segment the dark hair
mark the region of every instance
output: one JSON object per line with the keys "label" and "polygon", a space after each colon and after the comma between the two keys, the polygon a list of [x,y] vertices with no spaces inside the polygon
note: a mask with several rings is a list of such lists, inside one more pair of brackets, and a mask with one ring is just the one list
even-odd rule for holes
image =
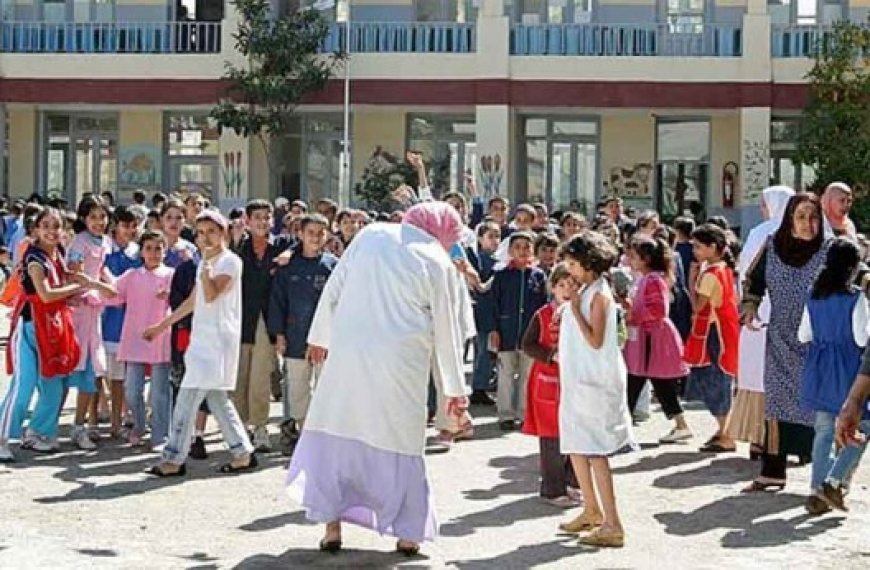
{"label": "dark hair", "polygon": [[[813,194],[801,192],[791,197],[788,203],[780,226],[774,235],[773,239],[774,251],[783,262],[792,267],[802,267],[819,251],[824,241],[824,232],[821,226],[822,220],[822,213],[819,198]],[[815,237],[809,241],[799,239],[793,236],[794,222],[794,217],[797,210],[803,203],[810,203],[814,206],[819,217],[820,226]]]}
{"label": "dark hair", "polygon": [[574,236],[562,246],[562,254],[575,260],[586,269],[598,275],[602,275],[608,272],[618,258],[618,252],[615,246],[602,234],[588,230],[584,230]]}
{"label": "dark hair", "polygon": [[246,215],[246,209],[239,207],[233,207],[228,214],[228,220],[232,221],[236,220],[241,219]]}
{"label": "dark hair", "polygon": [[[38,224],[38,220],[42,219],[42,214],[46,208],[37,204],[29,204],[24,208],[23,222],[25,234],[29,235],[33,228]],[[60,219],[63,223],[63,218]]]}
{"label": "dark hair", "polygon": [[126,205],[121,205],[113,210],[113,222],[116,224],[121,222],[128,223],[134,222],[139,223],[140,219],[136,212]]}
{"label": "dark hair", "polygon": [[650,270],[664,273],[669,280],[673,279],[674,263],[674,257],[673,252],[667,243],[661,239],[656,239],[642,235],[636,235],[630,242],[629,246],[647,265]]}
{"label": "dark hair", "polygon": [[510,202],[505,196],[495,195],[490,198],[487,203],[487,208],[490,209],[494,203],[501,203],[508,209]]}
{"label": "dark hair", "polygon": [[165,203],[167,200],[167,196],[161,192],[156,192],[152,197],[151,201],[154,208],[157,208],[159,203]]}
{"label": "dark hair", "polygon": [[311,214],[307,214],[300,217],[299,232],[303,231],[308,225],[313,224],[319,224],[324,226],[324,228],[329,228],[329,223],[326,217],[320,214],[313,213]]}
{"label": "dark hair", "polygon": [[157,210],[151,209],[153,210],[149,210],[146,217],[149,218],[153,218],[159,220],[160,216],[160,214]]}
{"label": "dark hair", "polygon": [[93,211],[101,209],[106,213],[107,217],[110,217],[109,207],[103,199],[95,195],[91,195],[83,197],[78,206],[76,213],[76,221],[73,226],[73,232],[78,233],[86,230],[86,225],[85,220]]}
{"label": "dark hair", "polygon": [[348,217],[352,217],[353,211],[349,209],[343,209],[337,213],[335,217],[335,223],[340,225],[343,220]]}
{"label": "dark hair", "polygon": [[537,218],[537,213],[534,208],[534,207],[529,204],[519,204],[516,209],[514,213],[514,217],[517,217],[519,214],[524,213],[528,214],[532,217],[533,221],[536,216]]}
{"label": "dark hair", "polygon": [[707,246],[714,246],[724,262],[733,270],[736,267],[735,260],[730,244],[728,234],[720,226],[710,223],[704,223],[694,230],[691,237],[695,240]]}
{"label": "dark hair", "polygon": [[253,199],[248,202],[244,209],[244,213],[250,218],[255,211],[266,210],[271,214],[274,210],[272,203],[264,199]]}
{"label": "dark hair", "polygon": [[851,291],[853,278],[860,262],[860,254],[857,244],[847,238],[839,237],[831,240],[825,261],[816,278],[813,285],[811,295],[812,299],[824,299],[839,293],[847,293]]}
{"label": "dark hair", "polygon": [[442,195],[441,201],[446,202],[450,199],[455,199],[460,201],[464,207],[468,208],[468,202],[466,197],[461,193],[457,191],[450,191]]}
{"label": "dark hair", "polygon": [[637,232],[641,224],[628,220],[619,225],[618,230],[620,241],[624,244],[628,244]]}
{"label": "dark hair", "polygon": [[186,207],[189,202],[193,199],[201,198],[206,203],[206,207],[208,207],[207,201],[203,195],[200,192],[192,191],[184,198],[183,202]]}
{"label": "dark hair", "polygon": [[645,227],[649,223],[654,220],[658,223],[660,219],[659,215],[656,211],[650,210],[645,210],[638,215],[636,221],[636,228],[639,230]]}
{"label": "dark hair", "polygon": [[712,216],[708,218],[707,223],[715,225],[727,231],[730,230],[730,224],[728,220],[723,216],[720,215],[716,216]]}
{"label": "dark hair", "polygon": [[294,200],[290,206],[290,210],[294,207],[298,207],[302,209],[303,213],[307,212],[308,210],[308,206],[306,202],[302,200]]}
{"label": "dark hair", "polygon": [[536,238],[535,234],[529,231],[516,231],[508,236],[508,247],[510,248],[516,240],[523,239],[527,240],[532,245],[534,245]]}
{"label": "dark hair", "polygon": [[673,224],[673,228],[678,232],[690,238],[696,226],[695,222],[691,217],[681,216],[674,219]]}
{"label": "dark hair", "polygon": [[559,220],[560,227],[570,220],[576,220],[579,224],[584,225],[586,224],[586,220],[584,216],[576,212],[570,211],[562,214]]}
{"label": "dark hair", "polygon": [[0,255],[7,254],[11,253],[8,247],[4,245],[0,245]]}
{"label": "dark hair", "polygon": [[133,201],[137,204],[143,204],[146,200],[146,194],[142,189],[137,189],[132,193],[132,197]]}
{"label": "dark hair", "polygon": [[549,247],[558,248],[560,244],[559,240],[557,236],[551,233],[541,233],[536,239],[534,243],[534,251],[536,255],[544,247]]}
{"label": "dark hair", "polygon": [[183,202],[177,199],[173,198],[165,201],[162,206],[160,210],[160,217],[162,217],[171,209],[179,209],[186,219],[186,208]]}
{"label": "dark hair", "polygon": [[492,221],[485,221],[478,225],[477,230],[477,234],[478,238],[483,237],[487,233],[491,231],[496,231],[500,232],[501,230],[500,226],[496,223]]}
{"label": "dark hair", "polygon": [[551,290],[561,281],[567,278],[572,278],[566,263],[560,262],[553,267],[548,279],[548,284]]}
{"label": "dark hair", "polygon": [[[49,206],[39,208],[41,209],[33,215],[25,219],[25,227],[28,232],[33,228],[37,227],[43,219],[50,216],[55,217],[61,222],[61,228],[64,224],[64,218],[60,210]],[[27,228],[28,220],[30,224],[30,228]]]}
{"label": "dark hair", "polygon": [[140,247],[144,247],[145,242],[150,241],[157,241],[165,245],[166,245],[166,240],[165,236],[162,232],[154,230],[149,230],[145,229],[142,233],[139,238],[138,242]]}
{"label": "dark hair", "polygon": [[317,206],[326,205],[332,213],[334,215],[338,211],[338,207],[337,203],[333,200],[329,198],[322,198],[317,201]]}

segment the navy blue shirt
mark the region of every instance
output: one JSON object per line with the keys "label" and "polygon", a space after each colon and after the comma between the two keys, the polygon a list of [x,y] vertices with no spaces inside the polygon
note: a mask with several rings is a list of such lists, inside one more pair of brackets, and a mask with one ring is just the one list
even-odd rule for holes
{"label": "navy blue shirt", "polygon": [[509,266],[494,272],[492,291],[494,307],[495,329],[500,335],[499,351],[512,351],[520,349],[522,338],[534,314],[547,303],[548,297],[545,273],[537,267],[521,269]]}

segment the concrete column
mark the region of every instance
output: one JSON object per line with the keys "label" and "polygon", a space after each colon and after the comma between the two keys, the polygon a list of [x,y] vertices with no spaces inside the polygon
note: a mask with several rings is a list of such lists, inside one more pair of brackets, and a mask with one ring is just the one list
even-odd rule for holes
{"label": "concrete column", "polygon": [[6,167],[6,153],[7,149],[6,142],[6,106],[0,103],[0,144],[4,145],[3,150],[0,154],[0,193],[7,196],[9,192],[6,186],[5,165]]}
{"label": "concrete column", "polygon": [[739,185],[738,189],[741,214],[741,228],[744,236],[755,225],[762,220],[758,205],[760,194],[769,184],[771,108],[767,107],[740,108],[740,133],[741,147]]}
{"label": "concrete column", "polygon": [[36,184],[37,146],[34,142],[39,135],[37,131],[38,117],[35,108],[10,111],[8,124],[9,142],[8,152],[9,170],[9,196],[14,197],[28,197],[37,189]]}
{"label": "concrete column", "polygon": [[[743,29],[742,34],[743,40],[742,63],[745,72],[740,76],[747,80],[769,82],[772,76],[771,43],[771,19],[766,13],[766,3],[764,9],[761,13],[747,12],[743,17]],[[750,0],[751,4],[755,0]]]}

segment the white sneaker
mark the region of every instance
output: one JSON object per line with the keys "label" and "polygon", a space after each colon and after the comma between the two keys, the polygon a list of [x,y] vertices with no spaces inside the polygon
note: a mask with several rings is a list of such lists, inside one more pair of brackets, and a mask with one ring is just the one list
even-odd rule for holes
{"label": "white sneaker", "polygon": [[665,444],[670,443],[676,443],[689,440],[694,436],[690,429],[686,428],[673,428],[670,432],[659,439],[659,443]]}
{"label": "white sneaker", "polygon": [[259,426],[254,431],[252,444],[257,452],[271,452],[271,444],[268,432],[265,426]]}
{"label": "white sneaker", "polygon": [[75,426],[72,433],[71,438],[72,441],[79,449],[88,451],[96,449],[96,444],[89,438],[87,429],[83,426]]}
{"label": "white sneaker", "polygon": [[53,445],[53,438],[48,438],[38,437],[31,441],[29,448],[34,451],[40,453],[54,453],[57,449],[57,445],[55,441]]}
{"label": "white sneaker", "polygon": [[15,461],[15,457],[10,448],[7,441],[0,441],[0,463],[11,463]]}

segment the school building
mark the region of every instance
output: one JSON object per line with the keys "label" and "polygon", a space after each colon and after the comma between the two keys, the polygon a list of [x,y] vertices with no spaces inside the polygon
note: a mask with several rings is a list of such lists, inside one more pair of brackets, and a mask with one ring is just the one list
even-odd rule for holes
{"label": "school building", "polygon": [[[755,216],[754,197],[772,180],[799,187],[813,180],[812,168],[793,161],[797,118],[807,99],[805,77],[817,39],[838,19],[866,22],[870,0],[354,0],[326,9],[334,24],[324,49],[337,49],[348,10],[351,16],[350,65],[352,180],[357,182],[376,148],[400,155],[408,148],[421,150],[432,162],[438,188],[462,188],[465,173],[471,171],[483,193],[503,193],[514,199],[542,199],[555,208],[573,205],[588,209],[604,194],[619,193],[630,203],[671,214],[688,210],[727,215],[737,225]],[[252,197],[297,196],[311,200],[326,195],[348,204],[353,197],[338,184],[343,132],[344,71],[300,110],[294,132],[270,145],[280,167],[271,175],[262,143],[217,130],[206,116],[225,88],[220,79],[226,61],[239,61],[232,36],[237,21],[232,4],[211,0],[0,0],[0,139],[5,141],[0,159],[0,189],[13,196],[57,192],[72,200],[86,191],[114,191],[122,200],[134,189],[204,189],[224,206]],[[277,0],[277,10],[296,9],[285,0]]]}

